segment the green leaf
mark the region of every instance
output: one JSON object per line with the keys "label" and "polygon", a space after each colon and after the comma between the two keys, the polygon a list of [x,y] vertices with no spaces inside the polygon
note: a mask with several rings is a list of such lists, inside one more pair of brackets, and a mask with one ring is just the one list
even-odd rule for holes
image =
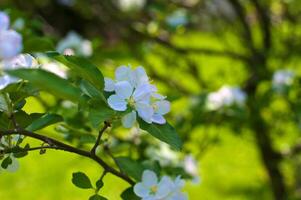
{"label": "green leaf", "polygon": [[54,74],[44,70],[40,69],[16,69],[18,70],[13,70],[7,71],[8,74],[27,80],[40,89],[44,90],[56,96],[76,102],[79,98],[81,93],[80,90],[72,85],[66,80],[59,77]]}
{"label": "green leaf", "polygon": [[30,147],[28,143],[24,148],[18,147],[20,146],[15,146],[12,150],[13,154],[15,158],[21,158],[26,156],[27,155],[28,155],[27,149],[31,148]]}
{"label": "green leaf", "polygon": [[97,194],[96,194],[92,196],[88,199],[91,200],[108,200],[108,199],[104,197]]}
{"label": "green leaf", "polygon": [[136,196],[133,190],[133,187],[129,187],[131,188],[128,188],[124,191],[123,192],[121,195],[121,198],[124,200],[140,200],[140,198]]}
{"label": "green leaf", "polygon": [[12,160],[9,156],[7,157],[2,161],[1,166],[3,169],[7,169],[8,166],[12,164]]}
{"label": "green leaf", "polygon": [[9,107],[8,102],[9,99],[8,94],[0,94],[0,111],[7,112],[9,111]]}
{"label": "green leaf", "polygon": [[83,80],[82,79],[80,86],[80,87],[83,92],[83,93],[92,98],[100,99],[104,101],[105,103],[106,101],[106,100],[103,94],[95,87],[87,81]]}
{"label": "green leaf", "polygon": [[141,129],[145,130],[153,136],[162,141],[168,144],[177,150],[181,150],[182,146],[182,142],[179,136],[174,128],[168,123],[164,124],[165,125],[153,124],[149,124],[145,122],[141,119],[138,119],[139,124]]}
{"label": "green leaf", "polygon": [[101,179],[97,181],[96,184],[97,191],[99,191],[104,185],[103,181]]}
{"label": "green leaf", "polygon": [[76,172],[78,173],[73,173],[72,178],[72,183],[76,186],[83,189],[89,189],[93,188],[90,180],[88,176],[85,174],[81,172]]}
{"label": "green leaf", "polygon": [[134,178],[135,180],[140,181],[141,179],[142,174],[145,168],[144,169],[143,165],[136,161],[131,159],[132,158],[124,157],[117,157],[116,160],[116,162],[118,166],[121,170],[121,171]]}
{"label": "green leaf", "polygon": [[54,46],[51,40],[47,38],[35,37],[30,37],[24,41],[24,50],[22,51],[29,53],[43,52],[48,51],[54,50]]}
{"label": "green leaf", "polygon": [[104,78],[102,74],[98,68],[96,66],[86,59],[81,57],[73,56],[54,56],[54,59],[64,64],[75,72],[77,73],[77,75],[83,78],[88,81],[98,89],[98,90],[103,91],[104,85]]}
{"label": "green leaf", "polygon": [[36,131],[44,128],[48,126],[56,123],[59,122],[63,121],[63,119],[60,115],[54,114],[45,114],[36,120],[31,123],[26,129],[30,131]]}
{"label": "green leaf", "polygon": [[105,121],[110,121],[112,117],[116,114],[116,112],[107,106],[104,102],[99,100],[98,102],[92,102],[92,105],[89,110],[89,119],[91,122],[93,126],[93,127],[98,128],[100,124],[101,124]]}

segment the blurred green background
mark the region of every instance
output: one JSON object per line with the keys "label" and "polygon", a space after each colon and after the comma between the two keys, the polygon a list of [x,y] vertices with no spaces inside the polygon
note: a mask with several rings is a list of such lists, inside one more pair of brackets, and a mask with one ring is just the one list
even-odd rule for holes
{"label": "blurred green background", "polygon": [[[92,42],[93,54],[89,57],[102,71],[104,75],[112,77],[115,69],[122,64],[136,66],[142,65],[159,88],[172,102],[172,110],[168,117],[172,124],[176,127],[184,142],[183,154],[191,154],[197,158],[201,182],[197,185],[187,181],[185,189],[191,200],[217,200],[221,199],[240,200],[301,199],[301,159],[299,153],[301,109],[300,81],[301,47],[300,36],[301,4],[300,0],[173,0],[167,1],[153,0],[122,0],[118,1],[76,0],[27,0],[1,0],[0,8],[10,14],[15,22],[21,19],[23,25],[20,30],[25,39],[34,36],[44,36],[55,45],[72,30]],[[36,200],[86,199],[92,192],[77,189],[71,182],[72,173],[76,171],[84,171],[91,177],[98,177],[102,169],[91,161],[65,152],[48,151],[44,156],[35,151],[20,161],[20,170],[16,173],[0,173],[0,199],[9,200]],[[224,85],[238,86],[246,93],[248,99],[242,108],[231,107],[221,111],[206,111],[205,99],[209,93],[216,91]],[[100,192],[111,200],[120,199],[119,195],[128,185],[118,178],[108,175],[105,179],[105,187]],[[274,90],[272,84],[273,74],[280,69],[288,69],[294,72],[295,79],[284,92],[278,93]],[[28,99],[25,109],[27,113],[43,111],[43,107],[34,99]],[[55,137],[61,137],[49,129],[39,132]]]}

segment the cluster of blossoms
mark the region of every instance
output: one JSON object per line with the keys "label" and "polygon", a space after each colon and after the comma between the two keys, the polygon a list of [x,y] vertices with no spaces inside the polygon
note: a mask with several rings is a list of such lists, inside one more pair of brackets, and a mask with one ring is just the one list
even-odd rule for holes
{"label": "cluster of blossoms", "polygon": [[91,56],[93,53],[92,45],[90,41],[82,38],[81,36],[74,32],[69,32],[66,37],[59,42],[57,46],[57,51],[60,53],[67,55],[77,55],[87,57]]}
{"label": "cluster of blossoms", "polygon": [[142,198],[142,200],[184,200],[188,199],[187,195],[181,192],[181,190],[183,187],[185,183],[179,176],[174,180],[167,176],[163,176],[159,182],[157,175],[154,172],[149,170],[145,170],[143,173],[141,182],[137,183],[134,187],[134,191],[136,195]]}
{"label": "cluster of blossoms", "polygon": [[200,177],[198,168],[198,164],[194,157],[191,155],[186,155],[183,160],[178,152],[176,152],[171,149],[168,145],[164,143],[160,143],[159,148],[154,147],[152,146],[146,149],[146,156],[150,159],[154,161],[158,161],[162,167],[172,166],[173,167],[180,167],[184,169],[185,173],[190,176],[192,177],[192,183],[197,184],[201,183],[200,182]]}
{"label": "cluster of blossoms", "polygon": [[242,106],[245,103],[246,99],[246,94],[241,89],[237,87],[223,86],[223,87],[218,90],[218,91],[210,93],[207,98],[207,108],[210,110],[216,110],[220,109],[224,107],[228,107],[234,105]]}
{"label": "cluster of blossoms", "polygon": [[158,94],[157,89],[155,86],[149,83],[149,79],[143,67],[137,67],[134,71],[129,67],[125,66],[121,66],[116,69],[115,74],[115,81],[109,78],[105,78],[105,91],[110,92],[115,92],[108,99],[108,103],[111,108],[117,111],[129,111],[122,118],[122,122],[123,126],[127,128],[131,128],[136,121],[137,113],[139,117],[143,119],[145,122],[150,123],[165,124],[167,120],[162,116],[166,114],[170,111],[170,102],[166,100],[164,96]]}
{"label": "cluster of blossoms", "polygon": [[294,78],[294,74],[293,71],[287,70],[279,70],[274,73],[272,83],[273,88],[277,90],[281,90],[285,87],[286,87],[290,86],[293,82]]}

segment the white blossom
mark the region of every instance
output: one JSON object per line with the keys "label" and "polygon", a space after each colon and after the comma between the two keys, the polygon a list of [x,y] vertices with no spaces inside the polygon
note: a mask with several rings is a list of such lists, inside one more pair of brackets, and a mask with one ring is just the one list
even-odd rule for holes
{"label": "white blossom", "polygon": [[223,86],[222,88],[215,92],[210,93],[207,98],[207,105],[208,109],[213,110],[217,110],[224,107],[235,105],[241,106],[245,103],[246,99],[246,95],[241,89],[237,87]]}
{"label": "white blossom", "polygon": [[10,20],[7,14],[3,12],[0,12],[0,31],[8,30],[9,26]]}
{"label": "white blossom", "polygon": [[188,19],[187,14],[185,11],[185,10],[180,9],[178,10],[177,10],[167,17],[166,21],[169,26],[174,27],[180,26],[182,25],[186,25],[188,23]]}
{"label": "white blossom", "polygon": [[[1,63],[0,64],[0,68],[1,66],[2,70],[11,70],[21,68],[32,68],[37,66],[37,62],[34,57],[33,57],[29,54],[21,54],[19,55],[14,57],[10,59],[6,59]],[[5,72],[4,71],[4,75],[0,76],[0,89],[2,89],[6,87],[7,85],[18,82],[21,79],[13,77],[9,75],[5,74]]]}
{"label": "white blossom", "polygon": [[157,176],[154,172],[149,170],[145,170],[143,173],[141,182],[137,183],[134,187],[134,191],[136,195],[144,200],[186,200],[187,196],[181,192],[181,190],[184,185],[184,181],[179,177],[178,177],[173,181],[170,177],[166,176],[163,176],[161,180],[159,181]]}
{"label": "white blossom", "polygon": [[108,103],[111,108],[117,111],[125,111],[130,107],[130,112],[124,115],[121,121],[124,127],[129,128],[133,126],[136,121],[137,114],[141,118],[148,123],[152,123],[165,124],[167,120],[162,116],[166,114],[170,111],[170,103],[161,95],[157,93],[157,88],[149,83],[149,79],[143,67],[137,67],[134,71],[129,67],[125,66],[121,66],[116,69],[115,76],[115,81],[109,78],[105,78],[105,91],[110,92],[116,92],[108,98]]}
{"label": "white blossom", "polygon": [[191,155],[187,155],[186,157],[185,155],[184,162],[184,168],[186,172],[187,173],[193,177],[193,183],[197,183],[196,184],[200,182],[200,178],[198,170],[198,164],[194,157]]}
{"label": "white blossom", "polygon": [[81,36],[74,32],[69,32],[66,37],[59,42],[57,46],[57,51],[66,55],[72,55],[76,54],[77,55],[84,56],[88,57],[92,55],[93,53],[92,45],[90,41],[82,38]]}
{"label": "white blossom", "polygon": [[274,88],[278,88],[286,86],[289,86],[293,83],[294,75],[293,71],[287,70],[279,70],[274,73],[273,78],[272,84]]}
{"label": "white blossom", "polygon": [[0,31],[0,59],[9,59],[17,55],[21,52],[22,48],[22,38],[20,34],[13,30],[2,30],[4,31]]}
{"label": "white blossom", "polygon": [[170,146],[164,143],[159,143],[159,145],[158,147],[150,146],[146,151],[146,155],[152,160],[158,161],[159,162],[161,166],[174,166],[178,164],[179,156],[179,154],[171,149]]}

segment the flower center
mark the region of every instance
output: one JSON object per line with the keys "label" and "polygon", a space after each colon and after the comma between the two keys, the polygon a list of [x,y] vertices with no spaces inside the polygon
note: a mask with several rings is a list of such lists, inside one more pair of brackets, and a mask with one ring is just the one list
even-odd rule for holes
{"label": "flower center", "polygon": [[131,97],[128,99],[128,103],[130,107],[134,108],[135,106],[135,101],[133,97]]}
{"label": "flower center", "polygon": [[154,194],[158,191],[158,187],[155,185],[151,187],[150,190],[152,194]]}

